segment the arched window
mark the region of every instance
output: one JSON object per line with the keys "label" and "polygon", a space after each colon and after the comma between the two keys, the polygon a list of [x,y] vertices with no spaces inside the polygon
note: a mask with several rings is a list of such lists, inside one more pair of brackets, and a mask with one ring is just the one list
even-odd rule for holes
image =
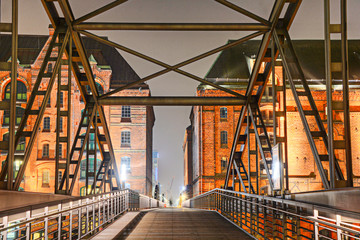
{"label": "arched window", "polygon": [[228,143],[228,136],[227,131],[221,131],[220,138],[221,145],[222,147],[226,147]]}
{"label": "arched window", "polygon": [[121,133],[121,147],[130,147],[131,143],[131,132],[129,131],[124,131],[122,132]]}
{"label": "arched window", "polygon": [[[17,81],[17,101],[26,102],[27,100],[27,90],[26,86],[23,82],[19,81]],[[5,89],[4,100],[10,100],[11,96],[11,82],[10,82],[6,85]]]}
{"label": "arched window", "polygon": [[44,158],[49,158],[49,144],[45,144],[43,145],[42,156]]}
{"label": "arched window", "polygon": [[43,131],[49,132],[50,130],[50,117],[46,117],[44,118],[43,127]]}
{"label": "arched window", "polygon": [[[16,107],[16,125],[19,125],[21,121],[24,114],[24,109],[20,107]],[[10,122],[10,110],[5,110],[4,113],[3,121],[3,125],[8,125]]]}
{"label": "arched window", "polygon": [[[86,159],[84,159],[81,161],[80,168],[80,180],[82,180],[86,179]],[[94,172],[94,158],[90,157],[89,158],[89,172]],[[99,169],[101,162],[101,160],[99,159],[97,159],[96,169],[95,174],[96,176],[96,173]],[[93,179],[93,177],[88,177],[91,179]]]}
{"label": "arched window", "polygon": [[47,170],[43,170],[42,175],[42,187],[49,187],[50,179],[50,171],[46,169]]}
{"label": "arched window", "polygon": [[121,159],[121,169],[124,165],[128,174],[129,173],[131,172],[131,158],[127,156],[123,157]]}
{"label": "arched window", "polygon": [[222,120],[226,120],[227,118],[227,108],[225,107],[221,107],[220,110],[220,119]]}

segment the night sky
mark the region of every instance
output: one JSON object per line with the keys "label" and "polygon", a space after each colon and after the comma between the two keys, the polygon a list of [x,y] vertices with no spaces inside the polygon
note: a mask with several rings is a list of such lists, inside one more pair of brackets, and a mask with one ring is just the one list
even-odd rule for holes
{"label": "night sky", "polygon": [[[124,22],[202,22],[206,23],[237,22],[254,22],[246,17],[213,1],[207,0],[129,0],[129,1],[89,21]],[[217,47],[226,43],[228,39],[237,39],[249,34],[251,32],[164,32],[108,31],[104,32],[96,31],[98,35],[108,36],[111,40],[172,65]],[[155,107],[156,120],[154,130],[154,149],[160,153],[159,170],[159,179],[161,186],[161,192],[165,192],[169,189],[171,180],[174,176],[174,181],[171,191],[174,200],[177,199],[183,185],[183,156],[182,147],[185,129],[190,123],[189,118],[191,107]],[[303,0],[302,4],[290,32],[293,39],[323,39],[323,0]],[[19,34],[48,34],[49,21],[40,0],[20,0]],[[153,96],[195,96],[197,84],[199,83],[175,73],[169,73],[147,82],[150,86]],[[274,0],[237,0],[231,2],[268,19]],[[349,38],[360,38],[360,22],[356,20],[360,7],[360,0],[348,0],[348,19]],[[134,69],[141,78],[162,69],[162,68],[125,53],[120,52]],[[106,0],[70,0],[75,16],[79,17],[112,1]],[[203,78],[218,55],[215,55],[187,66],[182,69]],[[339,0],[331,1],[333,23],[339,23]],[[10,20],[10,7],[11,1],[3,1],[2,16],[2,22]]]}

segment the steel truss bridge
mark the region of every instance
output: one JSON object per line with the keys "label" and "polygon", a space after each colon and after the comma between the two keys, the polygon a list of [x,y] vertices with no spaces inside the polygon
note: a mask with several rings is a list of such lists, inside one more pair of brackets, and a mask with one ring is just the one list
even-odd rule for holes
{"label": "steel truss bridge", "polygon": [[[349,73],[347,27],[347,0],[340,0],[341,23],[335,25],[330,22],[330,0],[324,0],[325,52],[327,106],[327,128],[323,123],[293,46],[289,31],[302,0],[275,0],[270,16],[262,17],[226,0],[214,0],[218,3],[251,19],[257,23],[129,23],[91,22],[92,18],[122,4],[128,0],[116,0],[79,18],[75,19],[69,0],[40,0],[55,30],[26,107],[25,114],[16,130],[16,101],[17,81],[11,80],[11,100],[0,102],[0,110],[10,110],[9,140],[0,142],[1,151],[7,151],[6,162],[0,173],[0,188],[8,190],[18,190],[24,175],[38,132],[53,86],[57,81],[57,125],[59,126],[61,117],[65,117],[69,126],[71,122],[71,97],[68,98],[67,109],[60,109],[60,93],[71,95],[71,83],[73,75],[85,104],[85,108],[76,135],[71,137],[69,127],[65,135],[60,136],[59,127],[56,132],[56,177],[61,170],[62,177],[55,181],[55,194],[72,195],[81,160],[84,154],[89,165],[89,158],[93,156],[96,165],[96,152],[100,151],[101,163],[97,172],[86,172],[86,183],[91,177],[95,180],[86,192],[92,195],[110,193],[120,202],[121,187],[112,144],[103,108],[104,105],[165,105],[169,106],[182,105],[238,105],[242,106],[234,137],[226,175],[225,188],[234,190],[215,190],[192,199],[189,206],[216,210],[253,235],[262,238],[320,239],[319,227],[325,227],[335,231],[338,240],[346,233],[350,239],[359,239],[358,228],[354,225],[345,225],[337,216],[334,221],[331,214],[320,219],[318,213],[313,208],[312,217],[303,217],[311,211],[310,206],[295,205],[282,199],[289,189],[287,153],[287,132],[279,133],[278,129],[280,125],[286,126],[286,84],[290,86],[324,189],[331,190],[340,186],[353,187],[353,180],[349,110]],[[174,31],[247,31],[252,33],[239,39],[174,65],[170,65],[122,45],[100,37],[90,32],[95,30]],[[97,90],[94,78],[81,36],[86,36],[165,68],[100,96]],[[185,66],[250,40],[258,37],[262,38],[246,90],[244,95],[180,69]],[[118,97],[112,96],[121,91],[145,82],[172,71],[232,95],[232,97]],[[284,81],[280,82],[271,81],[273,105],[273,127],[265,126],[260,110],[260,101],[270,80],[275,78],[275,67],[282,67]],[[278,143],[283,146],[285,180],[282,189],[275,186],[272,174],[273,156],[272,147]],[[12,34],[12,59],[17,59],[18,51],[18,0],[12,0],[12,23],[0,23],[0,31]],[[335,111],[341,112],[343,119],[343,139],[335,140],[333,131]],[[331,56],[331,40],[334,36],[341,37],[341,61],[333,62]],[[342,101],[333,101],[333,84],[332,77],[334,73],[341,74]],[[11,71],[12,77],[17,75],[17,61],[0,63],[0,69]],[[265,183],[269,188],[269,197],[260,196],[261,172],[265,172],[266,178]],[[21,138],[26,138],[25,155],[19,156],[14,154]],[[61,142],[66,145],[66,162],[60,161],[58,148]],[[254,158],[249,155],[256,155],[256,182],[251,180],[251,162]],[[86,151],[91,133],[95,134],[95,152]],[[15,158],[21,158],[22,165],[15,176],[13,170]],[[61,69],[68,69],[67,85],[63,85],[61,81]],[[309,224],[312,235],[303,234],[301,220]],[[10,228],[8,222],[3,220],[2,239],[7,239],[3,231]],[[31,115],[36,118],[35,125],[28,126],[27,121]],[[271,141],[268,132],[271,127],[276,134]],[[54,66],[52,72],[47,72],[46,67],[50,62]],[[251,140],[256,144],[256,151],[250,151]],[[339,160],[346,162],[345,169],[340,168]],[[301,77],[295,85],[294,72]],[[343,151],[343,159],[338,159],[338,151]],[[245,147],[249,147],[248,156],[244,155]],[[316,126],[310,126],[310,120],[315,120]],[[291,224],[295,224],[291,231],[296,233],[289,234]],[[24,226],[29,230],[30,219]],[[315,144],[315,139],[321,139],[320,143]],[[278,107],[281,97],[284,102]],[[70,220],[74,211],[69,211]],[[123,210],[113,208],[116,213]],[[73,238],[80,238],[81,234],[77,234]],[[246,167],[245,159],[249,159]]]}

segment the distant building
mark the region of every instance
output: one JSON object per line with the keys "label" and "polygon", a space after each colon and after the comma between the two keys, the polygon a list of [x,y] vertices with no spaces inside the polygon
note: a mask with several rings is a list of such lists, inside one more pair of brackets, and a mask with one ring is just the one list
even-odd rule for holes
{"label": "distant building", "polygon": [[[240,112],[242,106],[207,106],[201,107],[195,106],[192,110],[190,116],[191,126],[186,129],[184,141],[184,149],[185,183],[187,183],[192,175],[192,189],[194,196],[216,188],[223,187],[233,139]],[[288,145],[289,177],[289,191],[294,192],[301,192],[322,189],[322,183],[297,109],[291,90],[286,90]],[[223,51],[219,56],[207,74],[206,79],[229,89],[245,94],[248,81],[260,41],[251,41]],[[294,40],[293,43],[321,117],[326,129],[326,98],[324,68],[324,40]],[[360,74],[360,40],[349,40],[350,82],[350,107],[352,150],[354,185],[360,186],[360,147],[358,143],[360,138],[360,88],[359,84]],[[271,93],[271,79],[259,107],[266,125],[272,126],[273,116]],[[197,89],[197,96],[230,96],[230,95],[207,85],[200,84]],[[340,124],[343,118],[340,113],[335,113],[335,139],[341,139],[342,125]],[[277,82],[283,82],[282,70],[279,66],[275,71]],[[252,157],[251,166],[251,173],[253,185],[256,176],[254,159]],[[342,101],[342,93],[335,88],[334,100]],[[341,169],[346,169],[344,161],[341,161],[344,153],[337,155]],[[247,169],[247,150],[245,149],[243,161]],[[259,184],[266,187],[267,181],[263,177]],[[273,137],[273,130],[269,126],[268,131],[269,135]],[[315,139],[316,144],[321,144],[321,139]],[[192,168],[187,164],[192,157]],[[298,75],[294,73],[293,79],[299,79]],[[309,124],[314,128],[315,120]],[[253,138],[251,148],[255,147]],[[189,157],[189,149],[192,149],[192,153]],[[334,53],[334,58],[339,57]]]}
{"label": "distant building", "polygon": [[184,198],[191,198],[193,193],[192,194],[193,176],[193,172],[192,149],[193,145],[192,144],[192,126],[190,126],[186,128],[185,133],[183,145],[184,163],[184,185],[185,189],[183,191],[182,196],[187,196]]}
{"label": "distant building", "polygon": [[159,180],[158,179],[158,166],[160,155],[158,151],[156,150],[153,151],[153,155],[152,160],[153,160],[152,175],[152,181],[153,187],[154,189],[156,185],[157,185]]}
{"label": "distant building", "polygon": [[[127,175],[126,186],[143,194],[152,195],[152,131],[155,119],[153,108],[145,106],[104,106],[106,116],[118,167],[125,165],[127,169]],[[25,191],[44,192],[54,192],[55,179],[62,176],[55,176],[55,139],[56,115],[57,85],[55,84],[50,98],[25,172],[25,176],[21,186]],[[107,46],[89,38],[83,38],[84,43],[99,93],[102,94],[131,82],[140,78],[115,48]],[[19,124],[25,109],[38,73],[45,56],[46,51],[53,36],[54,30],[50,28],[50,36],[19,35],[17,99],[19,103],[17,109],[17,119],[15,123]],[[73,77],[71,115],[73,124],[69,126],[61,122],[62,131],[67,132],[66,128],[71,126],[71,137],[75,136],[85,104],[81,99],[80,92]],[[0,71],[0,95],[2,101],[10,101],[10,71]],[[0,35],[0,61],[4,62],[8,61],[11,55],[11,35]],[[116,96],[150,96],[150,90],[147,84],[140,85],[120,92]],[[77,195],[84,192],[86,164],[84,160],[80,166],[79,176],[72,194]],[[8,138],[9,111],[0,111],[0,140]],[[21,157],[25,149],[26,141],[20,141],[15,154]],[[64,66],[62,72],[62,82],[67,83],[68,71]],[[65,162],[66,145],[61,145],[60,158]],[[65,93],[61,98],[62,107],[67,109],[67,96]],[[7,152],[1,152],[0,161],[4,164]],[[14,171],[18,170],[22,160],[17,160],[14,167]],[[28,122],[29,126],[34,124],[35,118],[30,116]],[[50,62],[47,67],[47,71],[51,72],[53,67]],[[90,139],[90,147],[95,145],[94,139]]]}

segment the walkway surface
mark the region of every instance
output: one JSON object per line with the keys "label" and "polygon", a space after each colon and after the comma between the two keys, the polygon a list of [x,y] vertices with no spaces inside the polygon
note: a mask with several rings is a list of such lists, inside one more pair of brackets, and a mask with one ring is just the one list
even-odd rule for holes
{"label": "walkway surface", "polygon": [[223,239],[243,239],[245,240],[252,239],[241,230],[226,220],[218,214],[210,211],[190,209],[178,208],[168,208],[164,209],[160,209],[148,212],[142,219],[128,237],[129,240],[147,239],[156,240],[154,239],[163,240],[172,239],[176,240],[195,239],[218,240]]}

